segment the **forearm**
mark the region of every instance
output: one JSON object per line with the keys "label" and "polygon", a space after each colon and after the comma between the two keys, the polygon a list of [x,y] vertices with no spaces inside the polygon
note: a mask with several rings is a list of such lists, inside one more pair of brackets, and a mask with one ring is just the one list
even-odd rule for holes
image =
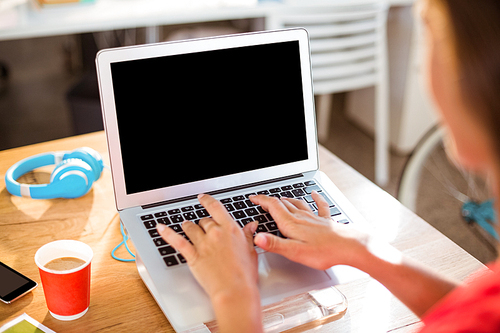
{"label": "forearm", "polygon": [[458,285],[458,282],[443,277],[424,265],[404,256],[397,250],[389,245],[372,241],[366,248],[364,255],[358,256],[359,260],[355,262],[354,266],[364,271],[382,284],[420,318],[435,304]]}
{"label": "forearm", "polygon": [[231,293],[229,292],[213,298],[212,301],[220,332],[222,333],[239,332],[246,333],[244,332],[255,333],[263,332],[262,321],[262,313],[259,293],[258,289],[254,290],[242,290]]}

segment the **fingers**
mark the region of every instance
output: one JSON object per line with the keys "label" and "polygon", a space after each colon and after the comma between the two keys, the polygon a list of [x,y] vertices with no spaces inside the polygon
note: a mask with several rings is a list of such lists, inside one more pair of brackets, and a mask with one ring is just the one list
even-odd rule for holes
{"label": "fingers", "polygon": [[221,224],[228,223],[232,223],[233,219],[229,214],[225,207],[219,201],[215,199],[211,196],[206,194],[201,194],[197,196],[200,204],[204,206],[212,217],[215,223]]}
{"label": "fingers", "polygon": [[258,226],[258,222],[254,221],[249,223],[243,227],[243,231],[246,239],[248,243],[251,250],[253,250],[254,246],[254,235]]}
{"label": "fingers", "polygon": [[208,232],[209,229],[217,224],[215,220],[211,218],[204,218],[200,220],[199,225],[205,232],[205,233]]}
{"label": "fingers", "polygon": [[322,195],[315,191],[312,191],[311,195],[316,204],[318,208],[318,216],[326,218],[330,218],[330,210],[329,205]]}
{"label": "fingers", "polygon": [[281,198],[281,199],[285,205],[289,208],[290,212],[293,212],[297,210],[304,210],[312,212],[312,211],[309,205],[303,200],[288,198]]}
{"label": "fingers", "polygon": [[[205,233],[203,228],[199,226],[198,226],[194,223],[190,221],[185,221],[182,225],[183,230],[191,241],[194,244],[198,243],[201,240]],[[200,224],[201,226],[201,222],[200,220]]]}
{"label": "fingers", "polygon": [[250,196],[250,200],[255,204],[259,205],[273,216],[275,220],[283,220],[287,218],[290,214],[289,207],[285,206],[285,202],[275,197],[271,197],[264,195],[259,195],[255,196]]}
{"label": "fingers", "polygon": [[195,259],[196,251],[192,244],[191,244],[182,236],[178,234],[172,229],[162,224],[157,224],[157,230],[164,240],[173,247],[181,253],[188,262]]}

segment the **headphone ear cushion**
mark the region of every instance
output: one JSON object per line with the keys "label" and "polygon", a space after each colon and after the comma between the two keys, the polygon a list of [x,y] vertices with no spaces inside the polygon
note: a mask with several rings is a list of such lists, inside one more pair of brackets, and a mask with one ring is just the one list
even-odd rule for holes
{"label": "headphone ear cushion", "polygon": [[102,173],[104,166],[101,155],[93,149],[88,147],[82,147],[75,150],[68,154],[64,158],[65,160],[70,159],[80,159],[86,162],[92,169],[94,173],[94,179],[97,180],[99,179]]}
{"label": "headphone ear cushion", "polygon": [[90,189],[95,179],[95,175],[91,165],[80,159],[73,158],[69,159],[66,159],[55,167],[51,175],[51,179],[48,187],[50,191],[54,191],[57,195],[57,197],[64,198],[76,198],[85,195]]}

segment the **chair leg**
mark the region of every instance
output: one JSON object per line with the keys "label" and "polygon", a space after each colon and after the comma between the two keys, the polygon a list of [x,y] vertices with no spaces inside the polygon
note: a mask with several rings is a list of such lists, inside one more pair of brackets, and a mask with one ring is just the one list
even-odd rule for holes
{"label": "chair leg", "polygon": [[329,133],[330,118],[333,96],[333,94],[325,94],[316,96],[317,100],[317,119],[318,139],[321,143],[328,139]]}
{"label": "chair leg", "polygon": [[387,87],[380,83],[376,88],[375,115],[375,182],[380,186],[387,186],[389,179],[389,133],[390,127],[388,98],[387,97]]}

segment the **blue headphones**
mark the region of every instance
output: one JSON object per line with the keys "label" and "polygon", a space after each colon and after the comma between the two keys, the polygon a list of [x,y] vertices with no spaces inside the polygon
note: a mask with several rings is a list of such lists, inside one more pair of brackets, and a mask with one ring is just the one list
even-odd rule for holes
{"label": "blue headphones", "polygon": [[[58,152],[43,153],[26,158],[16,163],[9,168],[5,176],[6,188],[12,195],[28,197],[35,199],[76,198],[85,195],[90,189],[93,183],[100,178],[104,166],[101,155],[91,148],[83,147],[70,152],[66,151]],[[54,164],[56,165],[51,175],[50,183],[46,184],[20,184],[15,180],[23,175],[37,168]]]}

